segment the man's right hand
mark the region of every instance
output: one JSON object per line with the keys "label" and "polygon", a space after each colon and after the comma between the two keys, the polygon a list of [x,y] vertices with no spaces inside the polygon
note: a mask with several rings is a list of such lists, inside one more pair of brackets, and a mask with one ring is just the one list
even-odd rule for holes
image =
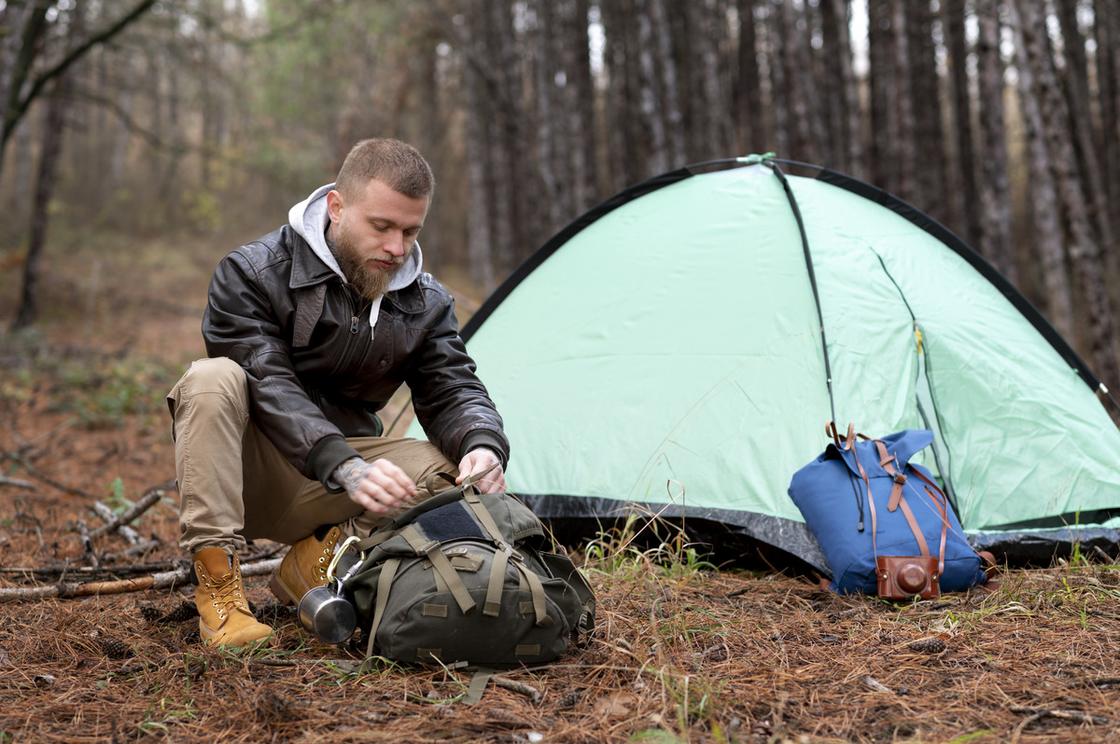
{"label": "man's right hand", "polygon": [[416,486],[400,468],[388,460],[380,458],[369,463],[360,458],[355,457],[347,460],[337,467],[333,474],[333,479],[345,488],[350,498],[369,512],[380,514],[386,514],[403,508],[410,505],[417,492]]}

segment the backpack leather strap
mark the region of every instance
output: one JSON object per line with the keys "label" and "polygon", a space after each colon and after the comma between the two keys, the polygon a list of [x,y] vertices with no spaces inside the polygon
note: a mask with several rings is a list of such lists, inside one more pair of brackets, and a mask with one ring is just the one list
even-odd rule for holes
{"label": "backpack leather strap", "polygon": [[894,466],[895,456],[888,453],[884,444],[881,440],[873,440],[880,458],[880,465],[893,480],[893,484],[890,496],[888,500],[888,511],[893,512],[897,509],[902,498],[902,490],[907,478],[904,474],[899,472]]}
{"label": "backpack leather strap", "polygon": [[375,643],[376,635],[383,618],[392,584],[401,561],[398,557],[384,561],[378,580],[376,590],[375,610],[370,629],[367,643],[366,658],[372,656]]}

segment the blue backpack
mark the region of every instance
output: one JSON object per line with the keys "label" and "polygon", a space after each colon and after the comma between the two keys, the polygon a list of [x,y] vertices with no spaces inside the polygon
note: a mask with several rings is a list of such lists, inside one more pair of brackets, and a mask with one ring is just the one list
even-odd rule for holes
{"label": "blue backpack", "polygon": [[[825,428],[834,440],[821,455],[794,474],[788,492],[822,549],[833,575],[829,588],[840,594],[860,593],[892,596],[880,585],[891,556],[922,556],[933,569],[935,586],[939,581],[940,591],[962,591],[988,580],[979,555],[970,547],[954,509],[927,469],[908,462],[916,453],[933,443],[933,434],[927,430],[906,430],[875,440],[862,437],[858,442],[851,426],[845,439],[840,438],[833,422]],[[917,590],[903,594],[920,594]]]}

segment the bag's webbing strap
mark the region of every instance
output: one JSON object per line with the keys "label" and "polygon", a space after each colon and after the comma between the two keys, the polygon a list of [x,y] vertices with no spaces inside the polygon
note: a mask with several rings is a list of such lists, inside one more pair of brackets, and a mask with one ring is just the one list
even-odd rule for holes
{"label": "bag's webbing strap", "polygon": [[488,669],[478,669],[472,676],[466,693],[460,701],[466,705],[473,705],[479,703],[489,681],[495,672]]}
{"label": "bag's webbing strap", "polygon": [[500,616],[501,602],[507,568],[511,552],[508,548],[496,552],[491,566],[483,612],[487,616],[496,617]]}
{"label": "bag's webbing strap", "polygon": [[426,556],[434,568],[442,577],[463,614],[469,613],[476,605],[456,571],[440,548],[439,542],[427,539],[416,524],[411,524],[401,530],[400,534],[417,553]]}
{"label": "bag's webbing strap", "polygon": [[397,557],[384,561],[377,583],[374,616],[372,620],[367,643],[366,658],[372,656],[377,632],[382,621],[394,578],[401,562]]}
{"label": "bag's webbing strap", "polygon": [[829,421],[825,428],[826,434],[832,438],[836,446],[844,451],[851,450],[855,439],[854,423],[850,423],[843,444],[841,441],[837,427],[834,421]]}
{"label": "bag's webbing strap", "polygon": [[491,514],[477,494],[470,492],[464,494],[464,500],[489,535],[492,540],[500,546],[505,546],[506,542],[496,522]]}
{"label": "bag's webbing strap", "polygon": [[535,618],[535,624],[539,626],[545,623],[548,618],[543,585],[534,571],[528,569],[520,563],[515,563],[518,569],[527,582],[530,592],[532,600]]}

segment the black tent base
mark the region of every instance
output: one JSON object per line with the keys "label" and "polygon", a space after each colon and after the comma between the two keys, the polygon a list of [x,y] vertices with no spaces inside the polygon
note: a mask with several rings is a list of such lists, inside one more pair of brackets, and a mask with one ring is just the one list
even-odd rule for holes
{"label": "black tent base", "polygon": [[[601,498],[518,494],[549,526],[559,543],[580,548],[603,533],[622,526],[630,515],[637,517],[630,529],[641,532],[631,545],[645,551],[675,537],[682,528],[690,544],[716,567],[774,571],[798,576],[831,575],[817,542],[803,523],[749,512],[627,502]],[[969,540],[975,549],[990,551],[1000,563],[1015,567],[1049,567],[1059,559],[1069,560],[1074,555],[1095,563],[1120,557],[1120,530],[1094,526],[1078,526],[1047,529],[969,533]]]}

